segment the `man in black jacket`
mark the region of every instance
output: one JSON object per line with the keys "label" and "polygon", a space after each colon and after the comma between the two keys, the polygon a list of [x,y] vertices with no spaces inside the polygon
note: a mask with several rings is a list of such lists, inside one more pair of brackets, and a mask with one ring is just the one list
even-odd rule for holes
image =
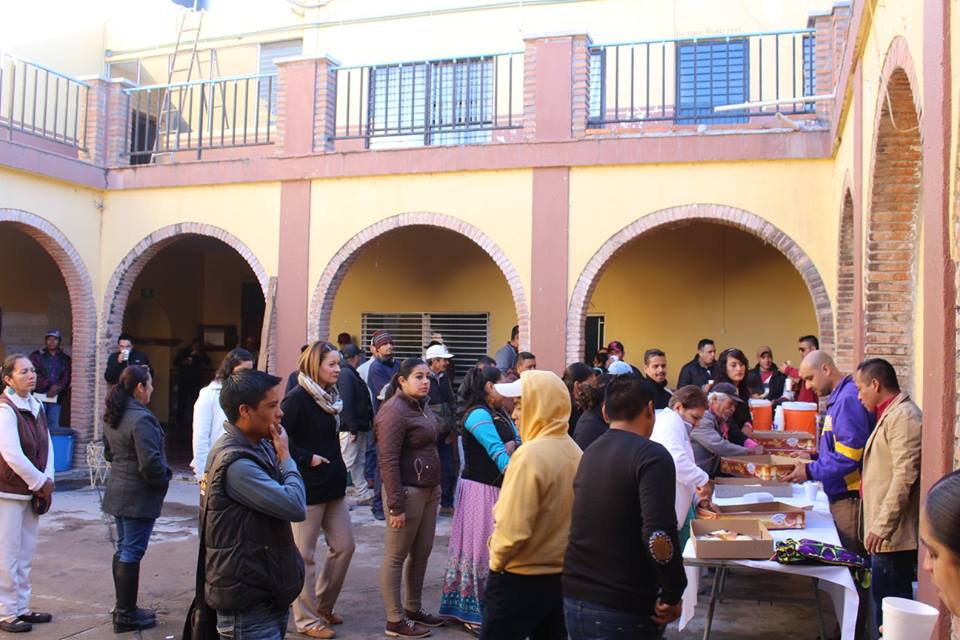
{"label": "man in black jacket", "polygon": [[675,507],[675,465],[665,447],[649,440],[654,424],[653,391],[647,381],[622,375],[608,383],[603,410],[611,425],[584,453],[574,480],[574,497],[569,544],[565,556],[562,580],[566,626],[572,640],[584,640],[581,629],[604,627],[604,638],[630,640],[661,639],[663,626],[680,616],[681,599],[686,583],[678,537]]}
{"label": "man in black jacket", "polygon": [[281,379],[261,371],[245,370],[228,376],[223,385],[219,401],[228,421],[225,431],[209,453],[207,468],[201,481],[201,518],[205,551],[205,576],[204,595],[207,604],[217,611],[217,627],[221,637],[280,640],[286,636],[290,606],[302,589],[304,577],[304,564],[294,541],[291,523],[305,520],[306,500],[304,483],[290,454],[287,434],[280,423]]}
{"label": "man in black jacket", "polygon": [[350,474],[356,492],[357,504],[364,505],[370,504],[373,494],[366,480],[365,473],[365,453],[372,426],[373,412],[370,391],[356,369],[359,363],[361,354],[359,348],[353,344],[345,344],[341,350],[342,359],[339,379],[337,383],[343,407],[340,417],[340,446],[345,465]]}
{"label": "man in black jacket", "polygon": [[757,352],[757,366],[748,372],[747,381],[748,386],[752,393],[772,402],[775,406],[788,399],[784,397],[787,376],[779,370],[773,358],[772,349],[768,346],[760,346]]}
{"label": "man in black jacket", "polygon": [[129,365],[142,365],[150,367],[149,357],[144,353],[134,349],[134,341],[133,336],[127,333],[122,333],[118,340],[118,350],[109,356],[107,362],[104,376],[106,381],[111,384],[116,384],[119,380],[120,376],[125,368]]}
{"label": "man in black jacket", "polygon": [[654,404],[655,410],[667,409],[673,393],[667,386],[667,361],[665,352],[659,349],[654,348],[646,351],[643,358],[644,369],[643,373],[647,380],[651,382],[655,388]]}
{"label": "man in black jacket", "polygon": [[441,484],[441,506],[440,515],[445,516],[453,516],[456,485],[459,469],[454,452],[457,448],[456,417],[456,403],[451,384],[451,362],[454,355],[442,344],[435,344],[428,347],[425,354],[425,359],[430,369],[430,388],[428,396],[429,406],[437,419],[438,427],[437,447],[440,458],[442,475]]}
{"label": "man in black jacket", "polygon": [[681,368],[677,388],[681,388],[688,385],[695,385],[704,388],[712,380],[716,380],[716,348],[713,340],[705,338],[699,341],[697,346],[698,352],[691,361],[687,363]]}

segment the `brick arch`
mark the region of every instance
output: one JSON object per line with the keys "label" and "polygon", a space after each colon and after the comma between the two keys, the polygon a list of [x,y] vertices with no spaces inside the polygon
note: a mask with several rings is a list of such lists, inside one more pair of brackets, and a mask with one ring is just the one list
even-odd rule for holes
{"label": "brick arch", "polygon": [[[127,253],[114,270],[105,289],[98,345],[99,349],[98,365],[107,357],[121,332],[124,316],[130,293],[134,283],[148,262],[166,247],[183,238],[192,235],[208,237],[218,240],[231,247],[243,257],[252,270],[266,297],[269,281],[269,277],[264,267],[252,251],[239,239],[225,230],[212,225],[195,222],[183,222],[157,229],[142,239]],[[276,340],[271,338],[267,362],[275,363]],[[96,367],[98,385],[106,385],[102,380],[102,367]],[[105,393],[97,393],[98,409]]]}
{"label": "brick arch", "polygon": [[64,278],[71,306],[72,346],[71,423],[78,432],[73,462],[82,464],[85,454],[84,444],[92,438],[94,433],[94,392],[95,388],[93,372],[95,368],[95,339],[97,316],[92,281],[83,260],[72,244],[58,228],[46,220],[32,213],[14,209],[0,209],[0,223],[9,223],[38,242],[52,258]]}
{"label": "brick arch", "polygon": [[825,349],[832,349],[834,341],[834,321],[830,298],[823,280],[811,259],[796,242],[771,223],[757,215],[741,209],[717,204],[689,204],[656,211],[642,217],[619,231],[607,240],[586,264],[575,285],[568,310],[567,327],[567,359],[570,363],[583,357],[585,322],[590,299],[603,273],[615,257],[632,241],[644,234],[662,228],[690,222],[706,222],[724,225],[747,232],[774,246],[793,264],[806,284],[814,304],[821,346]]}
{"label": "brick arch", "polygon": [[835,356],[837,364],[841,371],[852,371],[856,364],[855,313],[856,267],[855,260],[854,205],[849,173],[844,183],[840,215],[838,243],[837,284],[836,305],[836,337]]}
{"label": "brick arch", "polygon": [[898,37],[891,42],[885,59],[875,115],[864,275],[864,356],[869,357],[885,357],[897,368],[902,387],[911,391],[914,378],[914,331],[920,226],[919,208],[921,191],[922,157],[919,98],[916,72],[905,39]]}
{"label": "brick arch", "polygon": [[519,274],[511,261],[497,244],[479,229],[460,219],[443,214],[427,212],[407,212],[384,219],[362,230],[343,245],[328,263],[321,275],[311,298],[308,321],[308,339],[320,338],[329,334],[329,325],[336,294],[350,267],[370,242],[396,229],[413,226],[426,226],[443,228],[467,237],[487,253],[500,269],[507,281],[513,297],[520,333],[521,349],[529,348],[529,316],[527,299]]}

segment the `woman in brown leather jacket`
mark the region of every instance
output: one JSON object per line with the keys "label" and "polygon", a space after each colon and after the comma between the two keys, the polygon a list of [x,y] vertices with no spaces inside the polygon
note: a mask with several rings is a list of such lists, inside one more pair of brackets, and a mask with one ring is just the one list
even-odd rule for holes
{"label": "woman in brown leather jacket", "polygon": [[[428,366],[422,359],[412,358],[404,361],[388,387],[387,397],[374,418],[385,508],[389,511],[381,576],[381,590],[387,617],[385,633],[388,637],[421,638],[430,635],[429,628],[443,625],[443,620],[422,610],[421,604],[422,588],[428,560],[432,549],[440,496],[441,469],[437,446],[438,425],[427,405],[430,383]],[[404,578],[405,599],[401,600],[401,574]],[[405,562],[409,562],[407,570],[403,571]]]}

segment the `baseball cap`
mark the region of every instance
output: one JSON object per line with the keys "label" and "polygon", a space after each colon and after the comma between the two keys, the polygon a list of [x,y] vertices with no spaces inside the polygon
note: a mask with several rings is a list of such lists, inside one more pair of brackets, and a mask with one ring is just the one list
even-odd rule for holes
{"label": "baseball cap", "polygon": [[612,341],[607,345],[606,349],[608,353],[614,351],[621,353],[626,353],[623,344],[619,341]]}
{"label": "baseball cap", "polygon": [[60,331],[55,329],[51,329],[44,335],[45,339],[47,337],[54,337],[58,339],[62,339],[61,333]]}
{"label": "baseball cap", "polygon": [[449,352],[445,346],[441,344],[442,345],[434,345],[426,349],[425,360],[438,359],[436,358],[445,359],[449,359],[455,356]]}
{"label": "baseball cap", "polygon": [[627,363],[621,360],[618,360],[611,363],[608,369],[608,373],[615,376],[633,374],[633,368]]}
{"label": "baseball cap", "polygon": [[522,382],[520,378],[510,383],[498,383],[494,385],[494,387],[498,394],[504,397],[511,398],[516,398],[521,397]]}
{"label": "baseball cap", "polygon": [[732,383],[723,382],[714,385],[711,389],[711,393],[720,393],[728,395],[733,399],[735,403],[741,403],[744,401],[740,397],[737,389]]}
{"label": "baseball cap", "polygon": [[772,351],[771,347],[765,345],[761,345],[763,346],[758,347],[757,354],[758,359],[760,357],[766,353],[768,353],[772,355]]}

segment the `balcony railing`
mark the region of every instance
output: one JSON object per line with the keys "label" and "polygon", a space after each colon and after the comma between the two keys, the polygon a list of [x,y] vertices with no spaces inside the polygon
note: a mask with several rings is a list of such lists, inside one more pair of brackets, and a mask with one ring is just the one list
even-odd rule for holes
{"label": "balcony railing", "polygon": [[260,74],[258,75],[236,76],[166,85],[155,85],[125,89],[129,99],[126,154],[130,157],[130,164],[145,164],[162,156],[182,152],[195,152],[198,159],[207,150],[273,144],[275,135],[277,100],[277,74]]}
{"label": "balcony railing", "polygon": [[[701,37],[594,46],[590,51],[590,97],[588,122],[592,128],[627,123],[666,122],[679,125],[710,123],[740,124],[759,116],[811,113],[814,109],[811,103],[791,100],[814,95],[816,84],[815,78],[814,29]],[[725,105],[735,105],[772,100],[778,104],[731,110],[717,113],[713,108]]]}
{"label": "balcony railing", "polygon": [[336,79],[337,107],[335,140],[361,140],[370,148],[378,148],[485,143],[491,140],[493,131],[522,128],[523,106],[523,53],[505,53],[500,54],[338,69]]}
{"label": "balcony railing", "polygon": [[8,54],[0,52],[0,129],[7,128],[9,136],[12,140],[17,132],[37,136],[56,143],[79,149],[85,148],[87,84],[62,73]]}

